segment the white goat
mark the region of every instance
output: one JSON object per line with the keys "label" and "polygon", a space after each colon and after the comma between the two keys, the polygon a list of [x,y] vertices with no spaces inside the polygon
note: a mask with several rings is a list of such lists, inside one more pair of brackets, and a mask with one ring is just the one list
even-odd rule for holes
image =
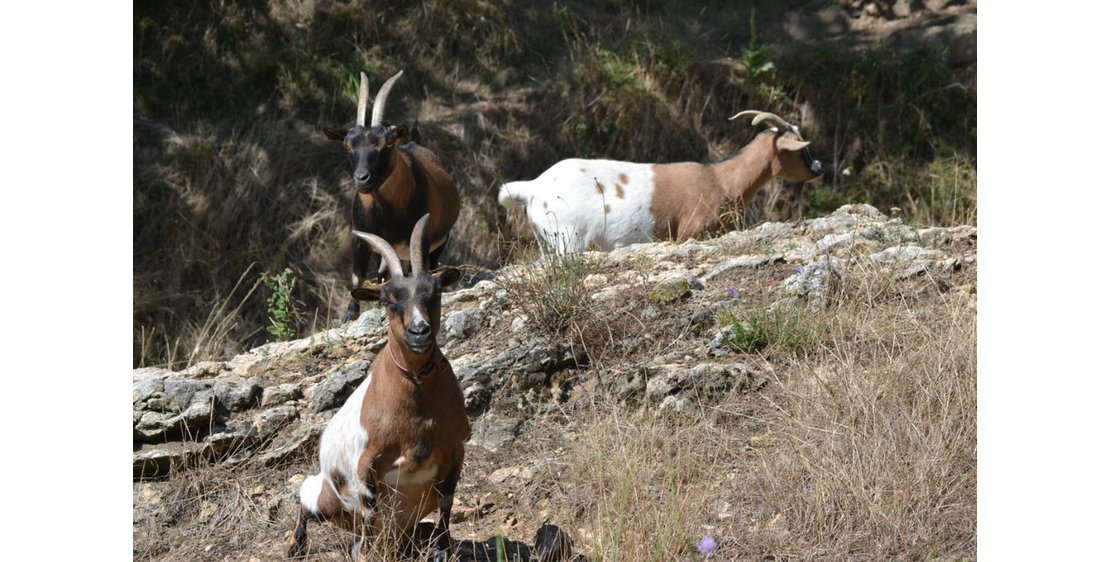
{"label": "white goat", "polygon": [[745,206],[773,176],[796,182],[805,182],[821,176],[821,163],[813,158],[797,127],[770,113],[748,110],[729,118],[754,117],[752,125],[767,124],[771,127],[758,135],[732,158],[714,164],[684,163],[652,164],[605,160],[568,159],[558,162],[533,180],[506,183],[500,188],[498,202],[507,209],[523,207],[541,239],[557,253],[586,250],[591,247],[604,251],[631,244],[650,241],[654,238],[680,240],[699,237],[724,229],[721,213],[738,201]]}

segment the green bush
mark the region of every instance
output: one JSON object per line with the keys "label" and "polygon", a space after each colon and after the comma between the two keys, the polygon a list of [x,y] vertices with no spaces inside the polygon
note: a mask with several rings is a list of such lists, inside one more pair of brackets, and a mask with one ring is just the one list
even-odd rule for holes
{"label": "green bush", "polygon": [[262,280],[271,293],[267,303],[267,308],[271,325],[267,330],[280,341],[290,340],[296,336],[296,314],[294,309],[293,292],[296,284],[296,280],[291,269],[287,268],[280,273],[276,275],[262,273]]}
{"label": "green bush", "polygon": [[725,312],[726,323],[731,327],[731,336],[728,340],[729,345],[738,351],[746,353],[754,353],[769,349],[791,352],[803,349],[815,342],[820,332],[819,325],[810,312],[803,307],[787,306],[768,310],[759,310],[740,315],[735,311]]}

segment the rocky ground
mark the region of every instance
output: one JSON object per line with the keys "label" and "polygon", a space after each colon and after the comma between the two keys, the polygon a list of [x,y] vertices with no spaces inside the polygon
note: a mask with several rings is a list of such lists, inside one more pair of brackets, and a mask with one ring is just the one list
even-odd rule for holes
{"label": "rocky ground", "polygon": [[[565,551],[590,556],[595,539],[565,507],[564,473],[580,468],[566,450],[580,436],[581,420],[602,403],[678,416],[728,400],[740,403],[761,393],[775,374],[775,357],[739,351],[734,347],[728,313],[797,305],[816,311],[840,280],[858,270],[879,271],[914,299],[960,298],[975,307],[976,227],[918,228],[866,205],[853,205],[825,217],[793,223],[768,223],[711,240],[637,245],[605,254],[588,254],[590,271],[580,283],[589,290],[589,317],[561,333],[545,333],[524,315],[504,281],[538,266],[516,265],[475,277],[486,279],[445,295],[440,343],[462,386],[473,429],[453,516],[452,533],[460,543],[460,559],[494,559],[499,535],[508,554],[534,560],[557,539],[574,543]],[[305,474],[316,472],[316,445],[326,423],[361,380],[385,340],[382,312],[371,308],[355,322],[296,341],[267,344],[227,361],[202,363],[185,370],[137,369],[133,372],[134,555],[136,559],[277,559],[294,516],[295,492]],[[312,558],[342,559],[343,540],[335,531],[314,525]],[[716,524],[728,526],[738,506],[723,503]]]}

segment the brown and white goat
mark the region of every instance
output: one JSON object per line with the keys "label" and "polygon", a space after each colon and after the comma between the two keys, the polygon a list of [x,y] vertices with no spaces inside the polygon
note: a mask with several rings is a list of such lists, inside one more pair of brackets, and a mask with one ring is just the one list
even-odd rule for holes
{"label": "brown and white goat", "polygon": [[[429,268],[434,269],[445,246],[451,229],[459,214],[460,202],[456,187],[434,153],[411,140],[408,128],[402,125],[388,126],[382,124],[387,98],[395,82],[404,72],[400,71],[385,82],[375,97],[369,126],[365,125],[369,86],[367,76],[361,72],[360,92],[355,126],[345,133],[324,126],[323,131],[329,139],[342,142],[351,159],[355,189],[351,217],[352,229],[377,235],[390,243],[399,255],[408,255],[408,236],[418,219],[427,213],[431,215],[427,233],[429,244]],[[377,276],[382,270],[380,259],[361,238],[352,240],[353,288],[360,288],[369,275]],[[352,298],[342,321],[347,321],[357,316],[360,308],[358,300]]]}
{"label": "brown and white goat", "polygon": [[775,177],[795,182],[805,182],[819,177],[823,171],[820,162],[813,158],[798,128],[773,114],[748,110],[729,118],[754,117],[752,125],[767,124],[771,128],[760,133],[735,156],[714,164],[685,163],[647,164],[607,160],[568,159],[558,162],[533,180],[506,183],[500,189],[498,202],[507,209],[523,207],[541,239],[555,252],[586,250],[592,246],[601,251],[654,239],[678,239],[697,238],[725,228],[720,215],[736,203],[746,206],[762,186]]}
{"label": "brown and white goat", "polygon": [[412,530],[420,519],[438,507],[440,513],[436,522],[436,560],[446,559],[450,545],[449,520],[456,486],[464,460],[464,444],[470,433],[463,397],[452,368],[436,344],[441,318],[440,302],[442,290],[459,281],[459,270],[449,267],[432,272],[425,269],[425,228],[431,219],[426,215],[416,224],[410,240],[411,276],[405,277],[400,259],[390,243],[376,235],[355,231],[356,235],[381,255],[390,271],[389,281],[375,288],[356,288],[352,292],[355,299],[380,301],[388,317],[388,342],[373,361],[368,375],[329,422],[322,435],[319,449],[320,472],[305,479],[299,491],[301,511],[288,548],[291,557],[303,554],[307,537],[306,528],[309,520],[331,522],[356,533],[351,555],[361,560],[363,540],[370,534],[397,537]]}

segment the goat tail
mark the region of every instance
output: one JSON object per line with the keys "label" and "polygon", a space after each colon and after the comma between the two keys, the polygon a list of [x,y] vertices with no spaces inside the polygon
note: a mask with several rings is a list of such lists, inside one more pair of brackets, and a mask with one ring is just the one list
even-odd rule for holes
{"label": "goat tail", "polygon": [[522,208],[527,204],[529,199],[528,190],[528,184],[531,182],[521,181],[511,182],[502,185],[499,191],[498,202],[501,206],[507,209]]}

